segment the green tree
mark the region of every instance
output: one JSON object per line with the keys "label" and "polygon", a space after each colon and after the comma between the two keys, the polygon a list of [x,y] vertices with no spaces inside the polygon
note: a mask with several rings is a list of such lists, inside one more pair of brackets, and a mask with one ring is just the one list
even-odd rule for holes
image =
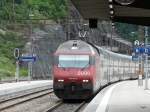
{"label": "green tree", "polygon": [[137,39],[138,39],[138,26],[136,25],[121,23],[116,23],[116,27],[118,31],[118,32],[121,36],[123,38],[132,42]]}
{"label": "green tree", "polygon": [[[39,19],[51,19],[57,21],[60,19],[65,17],[67,13],[66,14],[67,10],[66,0],[14,0],[14,3],[13,0],[0,0],[0,19],[3,20],[9,20],[11,23],[13,19],[29,19],[29,14],[34,14],[33,20],[34,18]],[[14,10],[12,10],[13,8],[14,6]]]}

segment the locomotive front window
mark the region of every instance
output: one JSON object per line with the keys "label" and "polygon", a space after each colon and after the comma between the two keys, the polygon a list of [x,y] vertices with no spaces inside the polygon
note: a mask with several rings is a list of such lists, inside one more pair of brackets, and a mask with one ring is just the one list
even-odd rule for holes
{"label": "locomotive front window", "polygon": [[87,55],[60,55],[59,58],[59,62],[58,67],[69,68],[85,68],[89,67],[89,56]]}

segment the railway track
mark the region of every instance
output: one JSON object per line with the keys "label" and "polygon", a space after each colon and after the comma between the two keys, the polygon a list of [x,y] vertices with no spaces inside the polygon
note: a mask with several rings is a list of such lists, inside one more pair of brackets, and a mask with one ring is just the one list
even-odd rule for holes
{"label": "railway track", "polygon": [[[8,83],[12,83],[16,82],[15,78],[14,80],[4,80],[0,81],[0,84]],[[21,79],[18,81],[29,81],[26,79]]]}
{"label": "railway track", "polygon": [[82,109],[86,103],[85,101],[81,103],[73,112],[79,112],[81,108]]}
{"label": "railway track", "polygon": [[56,109],[60,106],[63,105],[63,101],[58,101],[57,103],[45,111],[46,112],[51,112]]}
{"label": "railway track", "polygon": [[69,112],[79,112],[80,110],[81,109],[85,106],[86,102],[84,101],[81,103],[75,104],[77,103],[69,104],[62,102],[64,101],[60,101],[54,105],[44,112],[62,112],[60,111]]}
{"label": "railway track", "polygon": [[10,108],[14,106],[16,106],[22,104],[26,102],[28,102],[35,99],[42,97],[46,95],[51,94],[53,93],[53,89],[51,87],[50,89],[46,89],[35,92],[34,92],[20,96],[19,96],[5,100],[1,101],[0,102],[1,107],[0,105],[0,111],[2,111]]}

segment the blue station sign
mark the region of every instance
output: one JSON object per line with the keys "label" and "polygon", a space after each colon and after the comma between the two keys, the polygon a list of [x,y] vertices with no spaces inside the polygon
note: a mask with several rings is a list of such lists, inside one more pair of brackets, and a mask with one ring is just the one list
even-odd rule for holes
{"label": "blue station sign", "polygon": [[136,54],[146,54],[150,55],[150,47],[136,47],[138,48],[134,48],[133,52]]}
{"label": "blue station sign", "polygon": [[134,53],[138,54],[142,54],[145,53],[145,48],[143,47],[136,47],[138,48],[134,48]]}
{"label": "blue station sign", "polygon": [[146,54],[150,55],[150,47],[146,47],[148,48],[145,48],[145,54]]}
{"label": "blue station sign", "polygon": [[142,55],[142,59],[145,60],[145,56],[148,55],[150,55],[150,46],[146,46],[142,45],[143,46],[136,46],[133,48],[132,59],[134,61],[138,61],[140,55],[141,57]]}
{"label": "blue station sign", "polygon": [[21,56],[20,58],[19,56],[19,61],[28,62],[35,62],[36,60],[36,56]]}
{"label": "blue station sign", "polygon": [[138,57],[139,56],[136,55],[132,56],[132,61],[138,61]]}

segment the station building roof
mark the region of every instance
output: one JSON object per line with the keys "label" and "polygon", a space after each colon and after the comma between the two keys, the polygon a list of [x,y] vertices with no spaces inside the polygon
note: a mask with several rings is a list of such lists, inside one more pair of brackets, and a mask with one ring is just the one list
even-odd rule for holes
{"label": "station building roof", "polygon": [[[134,2],[128,5],[123,5],[116,2],[118,0],[71,0],[74,5],[77,9],[84,19],[91,19],[106,20],[112,20],[116,22],[130,23],[133,24],[143,25],[147,26],[150,25],[150,0],[134,0]],[[112,7],[110,7],[110,1],[112,1]],[[113,14],[110,14],[112,12],[109,12],[113,10]],[[129,1],[131,0],[127,0]],[[113,15],[113,18],[112,16]]]}

